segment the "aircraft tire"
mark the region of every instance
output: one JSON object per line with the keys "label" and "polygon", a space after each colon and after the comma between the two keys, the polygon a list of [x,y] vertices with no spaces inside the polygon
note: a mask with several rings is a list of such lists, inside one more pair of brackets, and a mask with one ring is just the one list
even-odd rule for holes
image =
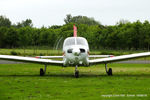
{"label": "aircraft tire", "polygon": [[45,74],[43,68],[40,68],[40,76],[43,76]]}
{"label": "aircraft tire", "polygon": [[109,76],[112,76],[112,68],[109,68],[108,73]]}
{"label": "aircraft tire", "polygon": [[76,71],[75,74],[75,78],[79,78],[79,71]]}

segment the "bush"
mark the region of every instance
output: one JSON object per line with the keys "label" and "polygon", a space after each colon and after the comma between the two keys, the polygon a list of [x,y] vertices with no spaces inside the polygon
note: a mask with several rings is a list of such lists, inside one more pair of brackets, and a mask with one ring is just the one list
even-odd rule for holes
{"label": "bush", "polygon": [[12,50],[10,54],[13,55],[17,55],[17,52],[13,51]]}
{"label": "bush", "polygon": [[[101,55],[110,55],[110,52],[104,51],[103,52],[102,50]],[[112,53],[111,52],[111,54],[112,54]]]}
{"label": "bush", "polygon": [[44,54],[42,53],[40,53],[40,56],[44,56]]}

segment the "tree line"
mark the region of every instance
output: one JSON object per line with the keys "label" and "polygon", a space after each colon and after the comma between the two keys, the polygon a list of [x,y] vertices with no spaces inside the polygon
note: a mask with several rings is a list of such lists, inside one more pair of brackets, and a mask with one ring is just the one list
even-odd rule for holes
{"label": "tree line", "polygon": [[17,24],[12,24],[12,22],[8,18],[4,16],[0,16],[0,48],[25,48],[31,46],[31,47],[38,46],[47,46],[50,48],[54,48],[54,47],[58,48],[62,46],[63,41],[65,38],[73,36],[73,24],[77,25],[78,31],[78,36],[85,37],[89,43],[90,49],[98,49],[96,50],[103,49],[115,49],[136,50],[140,49],[144,50],[149,50],[150,46],[150,25],[149,21],[145,20],[146,21],[142,22],[138,20],[135,22],[130,22],[125,20],[121,20],[114,25],[107,25],[109,26],[103,25],[97,21],[96,22],[94,18],[90,18],[86,16],[71,16],[69,13],[64,20],[65,24],[60,26],[61,25],[55,25],[47,27],[42,26],[44,27],[39,28],[33,27],[33,24],[31,19],[27,19],[21,22],[15,23]]}

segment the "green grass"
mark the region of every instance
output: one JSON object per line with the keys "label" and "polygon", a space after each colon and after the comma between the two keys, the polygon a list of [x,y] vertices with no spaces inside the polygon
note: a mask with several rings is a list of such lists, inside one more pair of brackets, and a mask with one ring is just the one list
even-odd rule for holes
{"label": "green grass", "polygon": [[18,55],[25,56],[23,55],[28,56],[35,56],[39,55],[38,56],[42,55],[46,55],[44,56],[49,55],[62,55],[62,50],[58,50],[46,49],[36,49],[38,50],[31,49],[27,49],[26,48],[25,53],[23,49],[0,49],[0,54],[3,55],[13,55],[12,52],[18,53],[16,54]]}
{"label": "green grass", "polygon": [[[72,67],[68,67],[64,68],[57,66],[48,66],[47,72],[45,76],[41,77],[40,75],[39,77],[39,69],[44,66],[43,65],[33,64],[0,64],[0,100],[121,100],[149,100],[150,96],[150,65],[148,64],[108,64],[108,66],[113,68],[113,76],[107,76],[105,72],[104,65],[99,65],[88,67],[79,67],[80,73],[80,78],[75,79],[73,75],[74,73],[74,68]],[[144,97],[140,97],[136,95],[141,94],[148,95]],[[106,95],[113,95],[113,97],[103,97]],[[122,94],[126,95],[122,98],[121,96],[117,97],[117,95],[121,95]],[[135,95],[134,97],[128,96],[127,95]]]}

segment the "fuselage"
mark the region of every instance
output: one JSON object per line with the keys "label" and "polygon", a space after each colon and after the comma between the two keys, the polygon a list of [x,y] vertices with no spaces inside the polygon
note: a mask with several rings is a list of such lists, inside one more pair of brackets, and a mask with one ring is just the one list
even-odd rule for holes
{"label": "fuselage", "polygon": [[88,58],[89,48],[88,43],[86,39],[82,37],[69,37],[65,39],[63,46],[64,57],[63,58],[64,62],[64,66],[76,65],[80,65],[87,66],[89,65]]}

